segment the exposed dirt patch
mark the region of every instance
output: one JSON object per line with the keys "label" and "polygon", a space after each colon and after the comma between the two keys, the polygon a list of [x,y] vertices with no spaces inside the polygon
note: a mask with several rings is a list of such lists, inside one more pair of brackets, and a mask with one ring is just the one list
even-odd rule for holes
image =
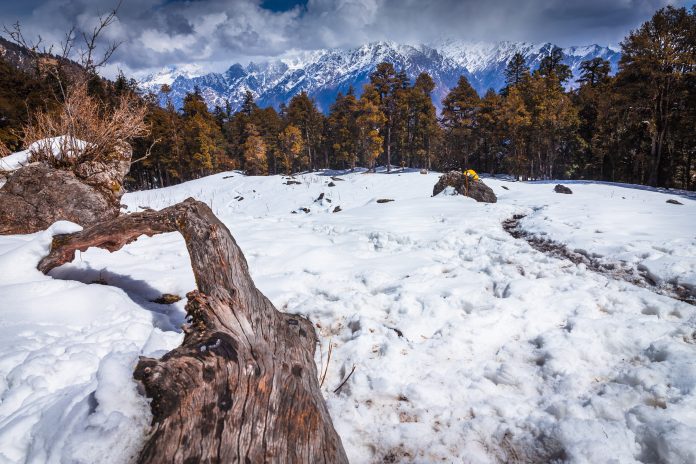
{"label": "exposed dirt patch", "polygon": [[696,295],[692,294],[686,287],[669,283],[656,284],[647,274],[634,267],[621,263],[608,263],[570,249],[564,244],[529,233],[520,227],[520,221],[526,216],[518,214],[502,222],[503,229],[516,239],[523,239],[535,249],[550,256],[561,259],[567,259],[577,265],[584,264],[587,269],[615,280],[621,280],[649,290],[655,293],[685,302],[692,305],[696,305]]}

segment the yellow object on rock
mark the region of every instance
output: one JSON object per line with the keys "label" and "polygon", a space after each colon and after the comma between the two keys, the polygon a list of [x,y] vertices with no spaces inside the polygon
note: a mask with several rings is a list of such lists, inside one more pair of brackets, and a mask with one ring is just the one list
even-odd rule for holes
{"label": "yellow object on rock", "polygon": [[464,175],[476,181],[480,180],[478,175],[474,170],[470,169],[464,172]]}

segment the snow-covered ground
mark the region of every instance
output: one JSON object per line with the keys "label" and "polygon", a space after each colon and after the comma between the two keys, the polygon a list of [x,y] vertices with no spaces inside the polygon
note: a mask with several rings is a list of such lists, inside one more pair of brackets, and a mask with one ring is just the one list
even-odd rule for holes
{"label": "snow-covered ground", "polygon": [[[696,462],[696,307],[546,255],[506,233],[500,223],[515,214],[526,214],[520,226],[590,255],[644,269],[656,280],[696,286],[696,201],[685,197],[607,184],[574,184],[574,195],[555,194],[552,184],[517,183],[486,179],[499,197],[498,204],[481,204],[459,196],[430,196],[438,175],[407,172],[390,174],[346,174],[334,182],[327,173],[296,176],[301,185],[285,185],[282,177],[249,177],[229,172],[170,188],[125,195],[130,212],[143,207],[158,209],[192,196],[206,202],[228,226],[247,257],[255,283],[281,310],[305,314],[315,323],[322,342],[316,358],[320,371],[328,368],[323,390],[335,425],[352,462],[465,462],[470,463],[571,461],[579,463]],[[32,235],[0,237],[0,463],[127,462],[137,451],[150,419],[148,406],[130,377],[139,354],[156,356],[180,344],[184,301],[168,306],[149,302],[163,293],[184,294],[195,287],[184,242],[176,233],[140,239],[115,253],[92,249],[45,277],[34,268],[56,232],[75,229],[74,225],[59,222],[51,230]],[[355,366],[355,373],[337,395],[333,391]],[[328,344],[335,346],[327,368]],[[669,197],[685,204],[667,204]]]}

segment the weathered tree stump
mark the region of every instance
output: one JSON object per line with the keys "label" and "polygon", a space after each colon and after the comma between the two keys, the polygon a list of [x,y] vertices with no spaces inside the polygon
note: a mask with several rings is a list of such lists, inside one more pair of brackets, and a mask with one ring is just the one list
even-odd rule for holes
{"label": "weathered tree stump", "polygon": [[97,224],[77,233],[55,236],[50,253],[37,266],[44,273],[73,259],[75,251],[97,246],[114,252],[139,236],[179,231],[185,239],[198,288],[188,294],[188,315],[183,344],[159,359],[141,358],[134,375],[143,385],[151,403],[153,417],[152,432],[138,459],[143,463],[347,463],[347,458],[340,439],[333,426],[318,384],[314,353],[317,339],[312,324],[303,317],[280,313],[255,286],[249,274],[245,258],[226,226],[220,222],[206,205],[191,198],[163,210],[135,213]]}

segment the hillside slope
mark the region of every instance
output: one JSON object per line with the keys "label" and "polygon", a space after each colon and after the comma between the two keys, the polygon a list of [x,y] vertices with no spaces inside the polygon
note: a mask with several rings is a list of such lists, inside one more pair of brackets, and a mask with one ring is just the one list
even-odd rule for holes
{"label": "hillside slope", "polygon": [[[321,173],[297,176],[298,185],[288,185],[282,176],[248,177],[232,171],[168,188],[127,194],[123,200],[130,212],[147,207],[158,209],[192,196],[206,202],[230,229],[246,256],[254,281],[280,310],[307,315],[316,325],[322,344],[315,361],[326,376],[322,390],[351,462],[547,462],[555,458],[575,462],[694,462],[696,458],[696,369],[694,362],[696,307],[548,255],[507,234],[500,223],[518,213],[527,215],[520,225],[535,233],[611,262],[646,268],[665,281],[696,287],[696,201],[687,197],[608,184],[573,183],[573,196],[553,193],[553,184],[484,179],[498,195],[498,204],[483,204],[458,196],[430,196],[438,175],[406,171],[391,174]],[[147,402],[139,395],[130,375],[139,355],[159,356],[180,343],[184,301],[169,306],[150,302],[164,293],[183,295],[195,286],[183,240],[176,233],[142,238],[113,254],[92,248],[47,277],[34,268],[50,243],[50,232],[0,239],[0,463],[124,462],[137,451],[150,419]],[[53,232],[75,229],[64,222],[53,227]],[[354,373],[337,394],[333,392],[356,366]],[[335,346],[327,364],[328,344]],[[674,197],[684,205],[665,203]]]}

